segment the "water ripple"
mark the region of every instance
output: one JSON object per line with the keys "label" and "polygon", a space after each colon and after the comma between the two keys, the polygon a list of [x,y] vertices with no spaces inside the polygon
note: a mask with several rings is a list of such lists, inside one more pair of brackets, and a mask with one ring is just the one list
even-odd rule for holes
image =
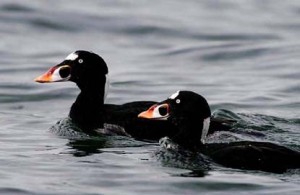
{"label": "water ripple", "polygon": [[10,4],[5,4],[1,6],[0,5],[0,9],[1,11],[14,12],[32,12],[35,10],[30,7],[23,5],[19,4],[9,3]]}
{"label": "water ripple", "polygon": [[[103,137],[96,139],[89,137],[66,137],[50,132],[49,128],[66,117],[71,106],[79,91],[74,84],[62,83],[43,85],[34,83],[33,79],[64,59],[67,54],[78,49],[91,50],[102,55],[109,65],[112,85],[107,101],[116,104],[138,100],[163,100],[178,89],[186,89],[194,91],[206,96],[213,109],[225,109],[230,111],[219,115],[237,120],[235,131],[216,135],[211,141],[239,140],[243,139],[274,142],[300,150],[299,120],[299,54],[300,50],[299,31],[299,17],[300,3],[296,1],[241,1],[229,0],[225,2],[207,0],[186,2],[175,0],[169,3],[148,1],[125,1],[121,0],[107,1],[63,1],[1,0],[0,5],[0,107],[0,163],[1,169],[0,194],[162,194],[199,194],[200,191],[209,194],[231,194],[236,192],[254,194],[299,194],[299,171],[290,171],[281,175],[250,171],[228,169],[209,163],[209,169],[201,166],[201,157],[184,152],[164,151],[157,144],[143,143],[119,137]],[[62,126],[64,130],[73,128]]]}

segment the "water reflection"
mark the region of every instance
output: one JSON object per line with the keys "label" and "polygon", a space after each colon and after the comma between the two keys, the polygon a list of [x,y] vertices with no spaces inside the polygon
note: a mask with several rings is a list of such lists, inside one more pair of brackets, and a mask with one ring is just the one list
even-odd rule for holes
{"label": "water reflection", "polygon": [[103,152],[100,150],[108,147],[107,144],[108,143],[106,139],[103,137],[104,138],[90,139],[74,140],[70,140],[68,144],[66,145],[73,149],[72,150],[70,153],[71,153],[76,157],[82,157],[91,155]]}

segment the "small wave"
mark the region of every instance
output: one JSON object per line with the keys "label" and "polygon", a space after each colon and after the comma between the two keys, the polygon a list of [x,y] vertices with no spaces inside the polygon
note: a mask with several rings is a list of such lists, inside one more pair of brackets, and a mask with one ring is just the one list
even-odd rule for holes
{"label": "small wave", "polygon": [[77,125],[72,122],[70,118],[69,119],[68,117],[61,120],[57,121],[58,122],[54,125],[50,127],[49,131],[59,136],[71,139],[75,139],[90,138],[90,136],[82,131]]}
{"label": "small wave", "polygon": [[230,60],[238,60],[246,58],[255,57],[259,56],[264,55],[268,52],[269,52],[269,49],[265,48],[255,48],[253,49],[248,49],[244,50],[232,51],[226,50],[208,54],[203,55],[203,59],[209,61]]}
{"label": "small wave", "polygon": [[7,4],[3,5],[0,7],[0,11],[18,12],[32,12],[35,10],[31,8],[24,5],[19,4],[15,4],[11,3],[12,4]]}
{"label": "small wave", "polygon": [[72,32],[74,33],[78,31],[79,29],[66,24],[66,23],[63,24],[56,21],[52,21],[47,19],[37,18],[35,18],[30,21],[30,22],[32,25],[38,28],[53,29],[51,30],[66,31]]}
{"label": "small wave", "polygon": [[[8,93],[2,92],[0,94],[0,102],[3,103],[8,103],[27,102],[36,102],[49,100],[56,99],[64,99],[73,98],[73,96],[68,92],[63,91],[65,90],[59,90],[56,89],[52,90],[48,90],[45,92],[35,92],[27,94],[21,94],[18,92],[11,93],[7,92]],[[22,91],[27,89],[22,88]]]}
{"label": "small wave", "polygon": [[279,38],[279,37],[274,35],[268,34],[198,34],[193,36],[195,37],[195,38],[203,40],[207,40],[222,41],[250,41],[271,40],[278,40]]}
{"label": "small wave", "polygon": [[27,194],[29,195],[36,194],[31,191],[24,190],[19,188],[12,188],[6,187],[4,188],[0,188],[0,194],[18,194],[27,195]]}
{"label": "small wave", "polygon": [[182,148],[170,139],[166,137],[165,137],[159,140],[159,142],[161,147],[154,153],[154,156],[165,166],[191,170],[200,171],[204,173],[209,170],[210,170],[210,160],[205,156],[200,153],[197,153],[186,150]]}
{"label": "small wave", "polygon": [[216,109],[218,110],[214,110],[213,114],[212,112],[213,117],[220,119],[230,120],[237,121],[241,120],[241,117],[237,114],[229,110],[221,109]]}

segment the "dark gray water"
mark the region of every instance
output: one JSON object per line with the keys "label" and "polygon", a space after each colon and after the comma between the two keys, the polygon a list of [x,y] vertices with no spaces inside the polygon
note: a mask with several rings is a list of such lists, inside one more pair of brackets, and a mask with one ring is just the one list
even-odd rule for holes
{"label": "dark gray water", "polygon": [[158,144],[145,143],[122,137],[114,137],[91,139],[82,138],[72,139],[56,135],[49,131],[50,127],[68,115],[69,108],[79,91],[73,83],[60,83],[44,85],[34,83],[33,79],[77,49],[91,50],[101,55],[109,65],[111,80],[111,89],[106,102],[119,104],[136,100],[162,100],[178,89],[187,89],[203,94],[214,109],[223,108],[239,114],[244,122],[236,129],[263,132],[267,135],[261,139],[272,141],[298,149],[300,148],[300,54],[300,1],[232,1],[205,0],[201,1],[125,1],[121,0],[89,1],[72,1],[2,0],[0,4],[0,144],[0,194],[201,194],[249,194],[300,194],[300,171],[292,170],[282,174],[277,174],[229,169],[219,166],[203,174],[197,172],[197,159],[163,150]]}

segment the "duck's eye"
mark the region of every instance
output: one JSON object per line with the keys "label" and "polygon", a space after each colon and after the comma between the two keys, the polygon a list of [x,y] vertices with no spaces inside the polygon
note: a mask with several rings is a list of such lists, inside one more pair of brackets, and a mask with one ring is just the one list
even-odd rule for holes
{"label": "duck's eye", "polygon": [[59,74],[61,78],[65,78],[69,76],[70,76],[71,72],[71,68],[69,67],[63,67],[59,69]]}
{"label": "duck's eye", "polygon": [[158,110],[160,115],[163,116],[167,115],[168,113],[168,108],[165,106],[161,106],[161,108],[160,106]]}
{"label": "duck's eye", "polygon": [[83,63],[83,59],[79,59],[78,61],[79,63]]}
{"label": "duck's eye", "polygon": [[178,104],[182,101],[180,99],[176,99],[176,103]]}

